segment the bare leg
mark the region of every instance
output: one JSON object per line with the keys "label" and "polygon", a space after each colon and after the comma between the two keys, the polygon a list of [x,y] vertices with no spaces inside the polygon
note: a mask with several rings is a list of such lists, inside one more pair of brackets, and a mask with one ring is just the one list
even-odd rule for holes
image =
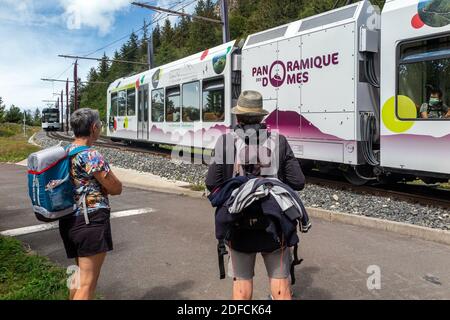
{"label": "bare leg", "polygon": [[106,256],[106,253],[102,253],[94,256],[88,257],[82,257],[78,258],[78,264],[80,268],[80,287],[75,293],[73,300],[90,300],[94,298],[97,283],[100,273],[102,265]]}
{"label": "bare leg", "polygon": [[289,278],[285,278],[287,279],[270,279],[271,290],[272,296],[274,300],[292,300],[291,289],[290,290]]}
{"label": "bare leg", "polygon": [[234,280],[233,283],[233,300],[250,300],[252,299],[253,291],[253,280]]}

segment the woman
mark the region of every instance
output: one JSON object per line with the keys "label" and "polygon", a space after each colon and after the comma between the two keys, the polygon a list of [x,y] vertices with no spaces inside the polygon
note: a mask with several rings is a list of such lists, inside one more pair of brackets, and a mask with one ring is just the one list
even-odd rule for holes
{"label": "woman", "polygon": [[[98,111],[86,108],[75,111],[71,116],[70,124],[75,136],[74,142],[69,146],[69,150],[85,145],[88,149],[79,153],[71,159],[70,175],[75,188],[75,199],[79,205],[73,215],[60,220],[60,232],[68,258],[74,258],[78,267],[77,282],[76,288],[70,288],[70,300],[86,300],[93,299],[101,268],[107,252],[113,250],[110,221],[110,209],[108,195],[120,195],[122,191],[122,184],[113,173],[102,155],[91,147],[100,135],[102,126]],[[85,219],[85,208],[87,213]]]}

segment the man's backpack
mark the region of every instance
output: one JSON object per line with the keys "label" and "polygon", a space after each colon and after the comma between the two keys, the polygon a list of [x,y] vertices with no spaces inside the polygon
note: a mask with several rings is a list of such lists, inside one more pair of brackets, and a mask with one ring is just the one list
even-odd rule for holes
{"label": "man's backpack", "polygon": [[[257,125],[255,126],[245,126],[240,133],[234,134],[235,144],[235,151],[234,176],[245,176],[251,179],[265,177],[275,177],[277,171],[269,170],[273,164],[273,158],[274,152],[270,146],[265,143],[271,138],[268,136],[260,139],[259,130],[265,130],[264,126]],[[276,242],[267,233],[266,237],[266,230],[270,223],[268,219],[262,212],[258,202],[256,202],[242,211],[242,217],[234,223],[230,231],[230,239],[235,249],[244,252],[258,252],[273,251],[279,249],[281,244]],[[248,238],[255,238],[252,235],[256,236],[255,241],[241,241],[241,237]],[[246,129],[252,130],[248,137]]]}
{"label": "man's backpack", "polygon": [[[29,195],[32,202],[33,210],[38,220],[45,222],[52,222],[74,213],[77,208],[77,204],[74,199],[74,187],[71,180],[70,174],[71,158],[79,153],[89,149],[87,146],[81,146],[76,148],[69,152],[68,149],[61,146],[55,146],[37,152],[32,154],[28,157],[28,185]],[[86,214],[85,209],[85,218],[87,223],[89,223]]]}
{"label": "man's backpack", "polygon": [[[250,126],[238,127],[234,134],[235,148],[234,176],[267,177],[271,176],[276,177],[278,169],[273,158],[276,152],[276,144],[273,135],[269,135],[265,126],[261,125],[254,126]],[[268,135],[264,137],[259,136],[263,131]],[[248,131],[251,134],[247,135]]]}

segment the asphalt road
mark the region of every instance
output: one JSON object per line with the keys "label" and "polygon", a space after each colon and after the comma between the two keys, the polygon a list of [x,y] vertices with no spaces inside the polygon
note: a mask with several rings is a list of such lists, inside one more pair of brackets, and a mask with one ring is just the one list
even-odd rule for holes
{"label": "asphalt road", "polygon": [[[146,208],[154,208],[154,212],[141,215],[112,219],[114,251],[107,256],[98,287],[98,293],[106,299],[229,299],[231,295],[231,280],[219,280],[212,208],[206,200],[153,192],[129,188],[125,188],[121,196],[111,199],[113,211]],[[450,299],[450,247],[391,233],[337,223],[331,223],[320,220],[313,220],[313,227],[310,233],[303,236],[300,251],[304,263],[296,269],[297,282],[294,289],[297,299]],[[30,202],[27,194],[25,168],[13,165],[0,164],[0,231],[38,224],[30,209]],[[58,230],[51,230],[18,237],[40,254],[63,266],[73,264],[66,257]],[[255,299],[267,299],[269,288],[261,257],[256,262]],[[381,289],[368,290],[367,281],[371,274],[366,272],[371,265],[380,270]]]}

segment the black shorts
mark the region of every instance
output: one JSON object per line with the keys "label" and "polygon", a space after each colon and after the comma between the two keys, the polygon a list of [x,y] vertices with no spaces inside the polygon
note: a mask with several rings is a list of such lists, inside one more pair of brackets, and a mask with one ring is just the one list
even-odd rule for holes
{"label": "black shorts", "polygon": [[83,215],[79,216],[73,216],[65,218],[59,220],[59,228],[66,252],[68,258],[87,257],[113,250],[113,246],[111,233],[110,216],[110,209],[100,209],[89,214],[89,218],[90,224],[86,224],[85,220]]}

